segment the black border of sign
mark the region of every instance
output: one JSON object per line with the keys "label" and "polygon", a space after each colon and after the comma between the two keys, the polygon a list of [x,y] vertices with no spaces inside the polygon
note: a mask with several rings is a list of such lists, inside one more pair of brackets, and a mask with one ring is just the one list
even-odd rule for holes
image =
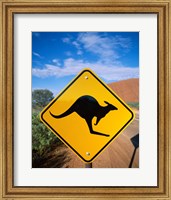
{"label": "black border of sign", "polygon": [[[52,131],[53,129],[53,131],[57,136],[58,137],[65,143],[84,161],[89,163],[93,161],[107,145],[122,131],[133,118],[134,117],[134,113],[115,95],[100,79],[93,74],[90,70],[86,69],[87,70],[83,70],[69,85],[62,91],[62,93],[53,100],[52,103],[49,104],[41,114],[41,116],[40,116],[42,121],[49,126]],[[129,121],[115,134],[113,138],[111,138],[111,139],[91,160],[86,160],[71,146],[52,128],[43,118],[43,115],[51,105],[53,105],[58,98],[75,82],[84,72],[88,72],[92,74],[112,95],[114,95],[115,99],[116,97],[118,101],[122,104],[130,111],[132,115]]]}

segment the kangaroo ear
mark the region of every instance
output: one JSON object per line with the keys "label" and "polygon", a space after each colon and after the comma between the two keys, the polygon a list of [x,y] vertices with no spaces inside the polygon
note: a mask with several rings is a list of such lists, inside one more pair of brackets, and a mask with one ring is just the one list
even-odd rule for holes
{"label": "kangaroo ear", "polygon": [[106,101],[103,101],[108,105],[110,104]]}

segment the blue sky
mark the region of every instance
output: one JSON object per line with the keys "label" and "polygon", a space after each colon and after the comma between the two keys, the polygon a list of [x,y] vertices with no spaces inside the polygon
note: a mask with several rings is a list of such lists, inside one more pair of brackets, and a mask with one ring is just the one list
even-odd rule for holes
{"label": "blue sky", "polygon": [[61,91],[83,68],[91,68],[101,79],[107,83],[132,78],[139,78],[139,32],[32,32],[32,89],[50,89],[55,95]]}

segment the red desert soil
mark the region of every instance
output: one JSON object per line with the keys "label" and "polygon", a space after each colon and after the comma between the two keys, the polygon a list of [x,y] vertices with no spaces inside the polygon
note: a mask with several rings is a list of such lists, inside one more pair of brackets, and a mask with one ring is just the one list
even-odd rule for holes
{"label": "red desert soil", "polygon": [[134,79],[130,79],[116,82],[110,83],[108,84],[111,89],[122,99],[127,102],[139,102],[139,79],[137,78],[132,78]]}
{"label": "red desert soil", "polygon": [[[128,168],[130,164],[133,155],[134,149],[134,147],[130,139],[134,136],[138,134],[139,134],[139,114],[137,110],[136,112],[136,116],[134,121],[121,133],[117,139],[110,143],[110,144],[93,162],[93,168]],[[69,148],[68,150],[68,155],[70,159],[70,161],[65,165],[70,168],[85,168],[85,163],[81,161],[75,153],[73,153]],[[136,168],[139,167],[139,148],[137,148],[133,161],[132,166],[132,168]]]}

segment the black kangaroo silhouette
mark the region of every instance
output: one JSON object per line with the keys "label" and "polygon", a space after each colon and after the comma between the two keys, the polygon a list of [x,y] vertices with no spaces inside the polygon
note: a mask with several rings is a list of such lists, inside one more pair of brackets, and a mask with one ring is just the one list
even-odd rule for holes
{"label": "black kangaroo silhouette", "polygon": [[108,105],[103,107],[104,106],[99,105],[98,101],[93,97],[88,95],[86,95],[78,98],[68,110],[63,113],[59,115],[55,115],[53,114],[49,111],[52,117],[53,116],[55,118],[61,118],[65,117],[74,112],[75,112],[81,117],[85,120],[89,128],[90,133],[109,137],[108,136],[110,135],[94,131],[92,127],[92,119],[95,117],[97,117],[96,123],[93,125],[97,125],[102,118],[105,117],[106,114],[112,110],[118,110],[116,107],[109,103],[105,101],[104,102]]}

